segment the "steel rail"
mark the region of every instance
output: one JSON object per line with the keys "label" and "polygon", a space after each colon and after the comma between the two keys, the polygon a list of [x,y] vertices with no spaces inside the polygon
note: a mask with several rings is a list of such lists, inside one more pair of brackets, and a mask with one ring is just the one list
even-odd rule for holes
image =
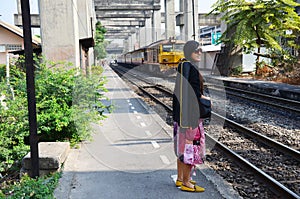
{"label": "steel rail", "polygon": [[242,157],[230,149],[220,142],[216,140],[208,134],[206,132],[206,140],[224,153],[232,160],[237,164],[246,169],[252,172],[258,180],[270,186],[271,191],[282,198],[289,199],[300,199],[300,196],[295,193],[270,176]]}
{"label": "steel rail", "polygon": [[[292,105],[296,107],[300,107],[300,102],[294,100],[286,99],[274,96],[272,96],[260,93],[257,93],[249,91],[243,90],[236,88],[226,86],[222,87],[226,89],[226,93],[228,93],[231,95],[246,99],[269,105],[275,107],[284,109],[288,110],[292,112],[300,113],[300,108],[295,108],[287,106],[281,105],[284,103],[287,103]],[[268,100],[263,100],[247,96],[240,95],[243,93],[259,96],[267,99],[276,100],[280,102],[282,104],[270,102],[266,101]],[[239,92],[239,94],[235,94],[235,93],[228,91],[231,90]],[[212,86],[216,87],[220,87],[222,86],[214,85]],[[209,89],[214,89],[212,88],[211,88]]]}
{"label": "steel rail", "polygon": [[296,160],[300,160],[300,152],[292,148],[285,145],[270,138],[255,131],[240,124],[222,116],[214,112],[211,113],[218,118],[220,120],[221,120],[225,121],[225,125],[226,124],[237,129],[241,132],[253,138],[256,138],[256,140],[270,147],[274,148],[279,151],[294,158]]}

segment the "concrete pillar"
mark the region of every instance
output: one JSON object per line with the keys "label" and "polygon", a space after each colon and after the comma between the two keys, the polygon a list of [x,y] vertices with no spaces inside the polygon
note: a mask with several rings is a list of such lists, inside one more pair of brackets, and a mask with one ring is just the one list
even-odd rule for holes
{"label": "concrete pillar", "polygon": [[128,42],[128,51],[132,51],[132,40],[130,35],[127,40]]}
{"label": "concrete pillar", "polygon": [[157,11],[153,11],[152,14],[152,42],[157,41],[161,39],[161,11],[159,10]]}
{"label": "concrete pillar", "polygon": [[85,38],[92,37],[91,16],[93,19],[93,16],[91,15],[92,11],[88,9],[90,9],[90,7],[89,2],[86,0],[79,0],[77,4],[78,10],[78,14],[80,18],[79,25],[79,35],[80,39]]}
{"label": "concrete pillar", "polygon": [[137,26],[136,29],[136,44],[135,45],[136,49],[140,48],[141,44],[140,46],[140,27]]}
{"label": "concrete pillar", "polygon": [[140,41],[141,47],[148,45],[146,43],[146,38],[147,34],[146,25],[145,27],[141,27],[140,30]]}
{"label": "concrete pillar", "polygon": [[131,34],[128,39],[129,43],[129,51],[132,51],[136,49],[134,49],[135,41],[136,41],[135,34]]}
{"label": "concrete pillar", "polygon": [[184,37],[186,41],[189,40],[194,40],[194,39],[198,41],[198,28],[199,30],[198,23],[198,0],[184,0]]}
{"label": "concrete pillar", "polygon": [[124,49],[124,53],[129,52],[128,39],[124,39],[123,42]]}
{"label": "concrete pillar", "polygon": [[167,39],[174,36],[175,38],[175,5],[174,0],[164,0],[165,6],[165,39]]}
{"label": "concrete pillar", "polygon": [[151,18],[146,18],[145,23],[146,30],[145,35],[145,45],[150,45],[148,44],[152,43],[152,22]]}
{"label": "concrete pillar", "polygon": [[[184,33],[185,35],[184,30],[184,26],[179,26],[180,35],[179,39],[181,40],[185,40]],[[180,13],[184,13],[184,0],[179,0],[179,11]]]}
{"label": "concrete pillar", "polygon": [[73,63],[75,67],[79,67],[80,65],[79,35],[78,25],[77,2],[76,0],[39,0],[40,9],[41,29],[41,33],[43,53],[47,60],[56,61],[64,61]]}
{"label": "concrete pillar", "polygon": [[132,34],[131,35],[131,39],[132,45],[131,43],[132,47],[132,50],[135,50],[136,48],[136,44],[135,46],[136,42],[136,34],[134,33]]}

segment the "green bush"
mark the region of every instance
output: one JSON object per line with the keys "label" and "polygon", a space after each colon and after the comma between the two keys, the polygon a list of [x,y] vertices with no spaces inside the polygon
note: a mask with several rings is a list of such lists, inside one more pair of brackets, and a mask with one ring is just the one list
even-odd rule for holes
{"label": "green bush", "polygon": [[240,75],[242,73],[243,69],[244,68],[240,65],[238,66],[237,66],[231,69],[231,75]]}
{"label": "green bush", "polygon": [[[106,90],[104,86],[105,80],[100,74],[102,69],[98,67],[92,68],[96,75],[91,75],[87,77],[78,73],[75,69],[71,69],[67,63],[64,67],[54,68],[55,64],[51,66],[46,66],[46,62],[36,62],[35,81],[36,100],[38,133],[40,141],[70,141],[71,145],[74,145],[80,141],[90,139],[92,131],[91,132],[90,122],[99,122],[105,117],[101,114],[106,107],[99,101],[104,98],[104,93]],[[0,157],[0,172],[6,172],[16,161],[20,161],[24,155],[28,152],[29,146],[25,145],[24,138],[29,137],[28,111],[27,103],[26,76],[24,69],[12,66],[10,72],[11,76],[10,81],[10,85],[14,90],[14,94],[9,90],[2,72],[5,69],[3,65],[0,69],[1,78],[0,76],[0,97],[4,95],[6,106],[0,105],[0,148],[1,152]]]}

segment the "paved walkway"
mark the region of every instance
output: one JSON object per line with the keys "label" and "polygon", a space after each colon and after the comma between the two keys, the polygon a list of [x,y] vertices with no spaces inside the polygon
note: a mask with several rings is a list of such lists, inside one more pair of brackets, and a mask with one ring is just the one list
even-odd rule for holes
{"label": "paved walkway", "polygon": [[93,141],[82,143],[80,149],[72,149],[64,165],[63,174],[55,193],[55,197],[59,199],[65,199],[67,198],[78,199],[123,198],[130,199],[151,198],[168,198],[172,199],[177,198],[199,198],[204,199],[239,198],[212,170],[203,165],[197,169],[197,174],[194,178],[200,185],[206,188],[205,193],[193,193],[183,192],[176,188],[174,182],[176,178],[176,158],[173,151],[172,130],[159,116],[148,108],[140,99],[137,95],[130,90],[127,86],[110,68],[106,68],[104,74],[107,78],[108,82],[106,85],[109,91],[107,95],[110,100],[103,103],[112,104],[115,108],[113,113],[106,113],[108,118],[104,120],[102,125],[92,124],[95,131]]}

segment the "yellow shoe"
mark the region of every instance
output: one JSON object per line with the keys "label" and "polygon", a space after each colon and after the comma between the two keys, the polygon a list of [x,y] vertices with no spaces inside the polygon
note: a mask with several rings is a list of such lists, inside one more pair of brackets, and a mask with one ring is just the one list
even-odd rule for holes
{"label": "yellow shoe", "polygon": [[192,188],[186,186],[182,184],[181,186],[181,190],[183,191],[192,192],[203,192],[206,190],[204,188],[197,185],[193,185],[195,186]]}
{"label": "yellow shoe", "polygon": [[[175,182],[176,186],[176,187],[180,187],[182,185],[182,181],[176,180],[176,184]],[[190,184],[191,182],[194,186],[196,183],[196,181],[192,180],[190,180]]]}

